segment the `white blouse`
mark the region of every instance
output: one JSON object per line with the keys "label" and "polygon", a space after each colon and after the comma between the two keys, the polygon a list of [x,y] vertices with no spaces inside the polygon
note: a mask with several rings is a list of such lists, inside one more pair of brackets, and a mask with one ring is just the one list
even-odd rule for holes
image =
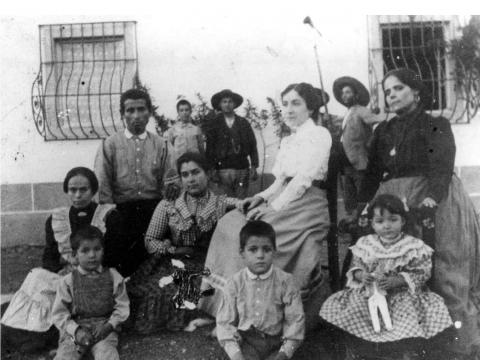
{"label": "white blouse", "polygon": [[[284,208],[291,202],[302,197],[306,190],[311,187],[313,180],[322,180],[326,178],[328,167],[328,161],[332,142],[330,133],[327,129],[321,126],[316,126],[312,119],[308,119],[305,123],[299,126],[293,134],[283,139],[273,167],[272,172],[275,177],[275,181],[270,187],[256,195],[261,197],[267,201],[274,210],[280,210]],[[290,177],[293,179],[286,185],[286,179]],[[283,188],[284,188],[274,200],[273,197]]]}

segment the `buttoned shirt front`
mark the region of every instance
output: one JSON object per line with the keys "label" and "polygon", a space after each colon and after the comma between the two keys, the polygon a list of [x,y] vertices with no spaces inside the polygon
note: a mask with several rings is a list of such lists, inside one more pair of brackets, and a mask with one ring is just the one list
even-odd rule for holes
{"label": "buttoned shirt front", "polygon": [[175,171],[171,169],[166,141],[157,135],[146,131],[139,135],[134,135],[125,128],[125,131],[119,132],[107,138],[99,148],[95,162],[95,168],[99,181],[99,197],[100,203],[123,203],[131,201],[161,198],[161,191],[168,174],[175,176]]}
{"label": "buttoned shirt front", "polygon": [[276,267],[272,266],[266,274],[258,276],[252,273],[246,268],[239,271],[226,283],[223,301],[217,314],[217,337],[222,345],[230,348],[238,342],[238,330],[246,331],[253,328],[268,335],[281,335],[284,340],[291,343],[294,349],[303,340],[305,328],[303,307],[300,294],[294,283],[293,276]]}
{"label": "buttoned shirt front", "polygon": [[[296,128],[294,133],[282,140],[279,151],[276,157],[272,172],[275,177],[274,183],[264,191],[257,195],[270,202],[273,209],[280,210],[296,199],[301,198],[307,189],[312,186],[312,180],[322,180],[326,177],[328,168],[328,162],[332,140],[328,130],[321,126],[316,126],[312,119],[308,119],[305,123]],[[291,178],[290,182],[286,183],[286,178]]]}

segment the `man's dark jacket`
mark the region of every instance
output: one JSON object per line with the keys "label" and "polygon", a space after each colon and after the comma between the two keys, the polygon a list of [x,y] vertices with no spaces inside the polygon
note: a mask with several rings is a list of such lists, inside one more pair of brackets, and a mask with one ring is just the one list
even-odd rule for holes
{"label": "man's dark jacket", "polygon": [[[204,128],[206,139],[206,156],[215,169],[245,169],[251,167],[258,168],[258,155],[255,136],[252,128],[248,121],[240,116],[236,115],[232,128],[228,128],[223,114],[218,114],[215,118],[208,121]],[[248,157],[249,155],[251,164],[249,163]]]}

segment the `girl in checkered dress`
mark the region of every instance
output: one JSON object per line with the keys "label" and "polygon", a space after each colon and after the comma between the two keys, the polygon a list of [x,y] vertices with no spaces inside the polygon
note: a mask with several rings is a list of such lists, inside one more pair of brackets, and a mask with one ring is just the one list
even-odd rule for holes
{"label": "girl in checkered dress", "polygon": [[[389,193],[378,196],[368,208],[368,216],[375,233],[362,237],[351,248],[353,255],[352,265],[348,272],[346,289],[334,294],[327,299],[321,308],[320,315],[323,319],[355,337],[371,343],[388,343],[415,338],[429,339],[451,326],[452,321],[442,298],[426,288],[426,283],[431,274],[433,250],[421,240],[406,234],[402,231],[407,219],[407,212],[401,200]],[[367,302],[375,282],[378,289],[385,294],[393,327],[388,331],[382,321],[379,333],[374,331]]]}

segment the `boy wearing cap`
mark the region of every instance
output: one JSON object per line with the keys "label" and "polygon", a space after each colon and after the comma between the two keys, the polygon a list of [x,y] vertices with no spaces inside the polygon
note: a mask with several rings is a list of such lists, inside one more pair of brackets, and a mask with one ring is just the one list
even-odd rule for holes
{"label": "boy wearing cap", "polygon": [[335,80],[333,87],[333,91],[336,99],[348,109],[344,117],[342,124],[342,134],[340,140],[342,145],[340,148],[341,168],[341,172],[343,176],[345,209],[347,214],[347,220],[352,219],[355,215],[358,194],[361,182],[367,166],[368,152],[368,146],[373,133],[372,127],[381,120],[366,107],[370,100],[369,92],[361,82],[354,78],[348,76],[344,76]]}
{"label": "boy wearing cap", "polygon": [[220,188],[230,197],[245,198],[247,195],[250,177],[255,181],[257,177],[258,155],[255,136],[252,128],[247,120],[235,114],[234,110],[242,104],[243,98],[238,94],[226,89],[215,94],[211,99],[211,103],[214,109],[220,112],[205,129],[206,141],[206,154],[207,158],[212,164],[217,172]]}

